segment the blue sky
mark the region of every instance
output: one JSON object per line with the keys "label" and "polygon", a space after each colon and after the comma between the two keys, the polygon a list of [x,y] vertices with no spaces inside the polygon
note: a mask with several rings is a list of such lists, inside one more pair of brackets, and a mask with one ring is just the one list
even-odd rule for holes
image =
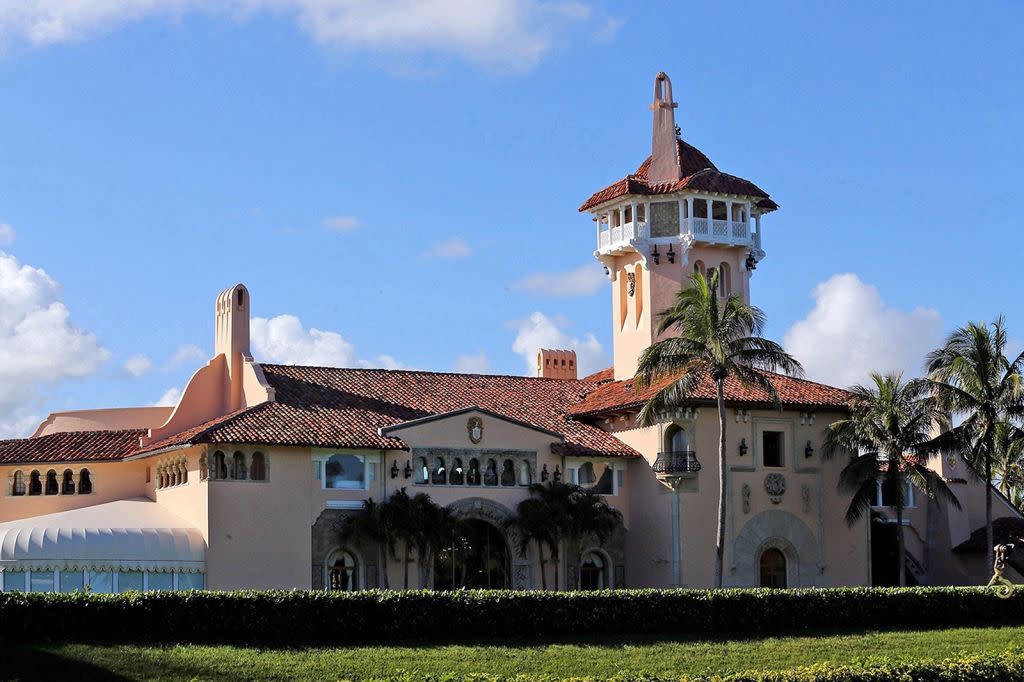
{"label": "blue sky", "polygon": [[536,343],[575,345],[592,370],[611,357],[610,296],[593,258],[594,227],[576,208],[589,194],[634,169],[649,151],[651,82],[659,69],[672,76],[683,136],[724,170],[755,180],[783,206],[763,221],[767,256],[753,277],[753,300],[768,313],[770,334],[799,354],[813,378],[847,384],[872,367],[917,369],[920,355],[957,324],[1005,313],[1013,336],[1024,339],[1018,272],[1024,46],[1018,35],[1024,12],[1020,3],[992,2],[969,8],[948,3],[661,3],[302,0],[231,0],[217,5],[189,0],[112,0],[75,6],[44,0],[31,6],[0,0],[0,279],[0,433],[21,433],[50,410],[152,403],[183,383],[212,350],[213,301],[220,289],[242,280],[251,290],[263,359],[522,373]]}

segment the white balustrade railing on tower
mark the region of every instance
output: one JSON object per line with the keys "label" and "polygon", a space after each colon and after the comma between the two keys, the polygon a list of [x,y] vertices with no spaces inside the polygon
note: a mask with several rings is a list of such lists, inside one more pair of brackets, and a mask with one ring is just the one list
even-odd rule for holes
{"label": "white balustrade railing on tower", "polygon": [[603,230],[599,231],[598,243],[598,249],[606,249],[619,247],[628,245],[637,240],[644,240],[649,239],[650,233],[648,224],[643,221],[635,221],[618,226],[614,226],[607,230]]}

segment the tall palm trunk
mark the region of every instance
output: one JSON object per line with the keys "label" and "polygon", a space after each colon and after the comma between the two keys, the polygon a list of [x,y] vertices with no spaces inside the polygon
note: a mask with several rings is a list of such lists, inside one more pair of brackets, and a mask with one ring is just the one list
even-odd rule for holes
{"label": "tall palm trunk", "polygon": [[991,451],[990,449],[985,461],[986,483],[986,549],[987,565],[991,567],[994,563],[994,541],[992,517],[992,462]]}
{"label": "tall palm trunk", "polygon": [[381,543],[378,548],[379,566],[382,573],[382,582],[384,590],[390,590],[389,578],[388,577],[387,554],[384,543]]}
{"label": "tall palm trunk", "polygon": [[720,433],[719,444],[719,499],[715,567],[715,585],[720,589],[723,585],[724,551],[724,540],[726,520],[726,420],[724,394],[724,380],[719,378],[716,382],[717,392],[717,403],[719,418]]}
{"label": "tall palm trunk", "polygon": [[906,587],[906,555],[903,522],[903,512],[904,510],[902,502],[895,505],[896,510],[897,524],[896,532],[897,540],[898,581],[900,587]]}
{"label": "tall palm trunk", "polygon": [[540,565],[542,587],[543,591],[547,591],[546,574],[546,562],[544,556],[543,544],[541,540],[537,539],[536,542]]}
{"label": "tall palm trunk", "polygon": [[409,565],[411,561],[410,543],[407,539],[404,544],[403,580],[403,588],[408,591],[409,588]]}

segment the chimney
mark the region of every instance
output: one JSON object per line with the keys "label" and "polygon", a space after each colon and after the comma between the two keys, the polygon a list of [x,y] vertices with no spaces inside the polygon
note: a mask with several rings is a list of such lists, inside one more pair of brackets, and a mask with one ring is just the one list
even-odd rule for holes
{"label": "chimney", "polygon": [[570,380],[577,380],[576,352],[572,350],[560,350],[540,349],[537,358],[537,377],[544,378]]}
{"label": "chimney", "polygon": [[235,410],[243,405],[242,368],[245,360],[250,357],[249,343],[250,339],[250,310],[249,291],[240,283],[221,292],[217,299],[215,309],[215,343],[214,350],[215,356],[224,354],[230,379],[230,409]]}
{"label": "chimney", "polygon": [[647,178],[651,183],[672,182],[679,180],[681,176],[674,110],[678,105],[673,101],[670,78],[663,72],[658,72],[654,85],[654,100],[651,106],[653,113],[653,126],[651,162]]}

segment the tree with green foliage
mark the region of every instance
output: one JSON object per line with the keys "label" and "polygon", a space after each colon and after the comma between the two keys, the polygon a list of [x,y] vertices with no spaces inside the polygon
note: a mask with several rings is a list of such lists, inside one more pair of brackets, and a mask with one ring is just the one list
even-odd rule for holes
{"label": "tree with green foliage", "polygon": [[928,455],[934,451],[933,432],[935,425],[943,423],[945,416],[935,397],[929,394],[929,382],[920,379],[904,381],[900,373],[881,374],[872,372],[870,386],[858,385],[848,389],[852,394],[850,417],[829,424],[822,449],[823,458],[829,459],[841,453],[852,455],[851,461],[841,470],[839,487],[853,494],[846,513],[846,522],[852,526],[871,510],[881,483],[884,499],[891,501],[895,510],[899,585],[906,586],[906,556],[903,520],[908,485],[913,485],[932,496],[941,496],[959,510],[960,504],[943,479],[927,466]]}
{"label": "tree with green foliage", "polygon": [[939,437],[938,442],[946,449],[960,452],[973,472],[986,482],[986,532],[987,564],[993,564],[992,489],[999,460],[1007,453],[1000,453],[998,445],[1000,425],[1021,414],[1024,383],[1021,373],[1024,353],[1019,354],[1011,362],[1006,355],[1007,337],[1004,318],[998,317],[992,324],[970,323],[953,331],[941,347],[928,354],[926,361],[929,388],[943,410],[962,421]]}
{"label": "tree with green foliage", "polygon": [[370,498],[363,502],[361,509],[345,518],[340,531],[340,539],[343,544],[353,541],[366,541],[374,544],[377,548],[379,565],[383,578],[383,589],[390,589],[387,566],[387,553],[396,558],[396,547],[398,536],[393,527],[387,504],[379,504]]}
{"label": "tree with green foliage", "polygon": [[762,389],[778,407],[778,395],[771,378],[766,372],[779,370],[792,375],[802,375],[802,366],[777,343],[762,337],[766,317],[761,310],[746,303],[736,293],[724,298],[719,294],[720,276],[718,270],[712,270],[708,278],[696,270],[690,278],[690,285],[680,290],[671,306],[659,315],[658,334],[674,329],[676,335],[653,344],[641,354],[635,379],[638,388],[644,388],[668,379],[672,380],[645,404],[638,415],[640,426],[650,426],[666,413],[684,406],[700,382],[709,379],[714,383],[719,420],[718,466],[719,472],[719,496],[715,562],[715,585],[722,588],[726,508],[727,504],[725,386],[727,379],[734,378],[743,385]]}

